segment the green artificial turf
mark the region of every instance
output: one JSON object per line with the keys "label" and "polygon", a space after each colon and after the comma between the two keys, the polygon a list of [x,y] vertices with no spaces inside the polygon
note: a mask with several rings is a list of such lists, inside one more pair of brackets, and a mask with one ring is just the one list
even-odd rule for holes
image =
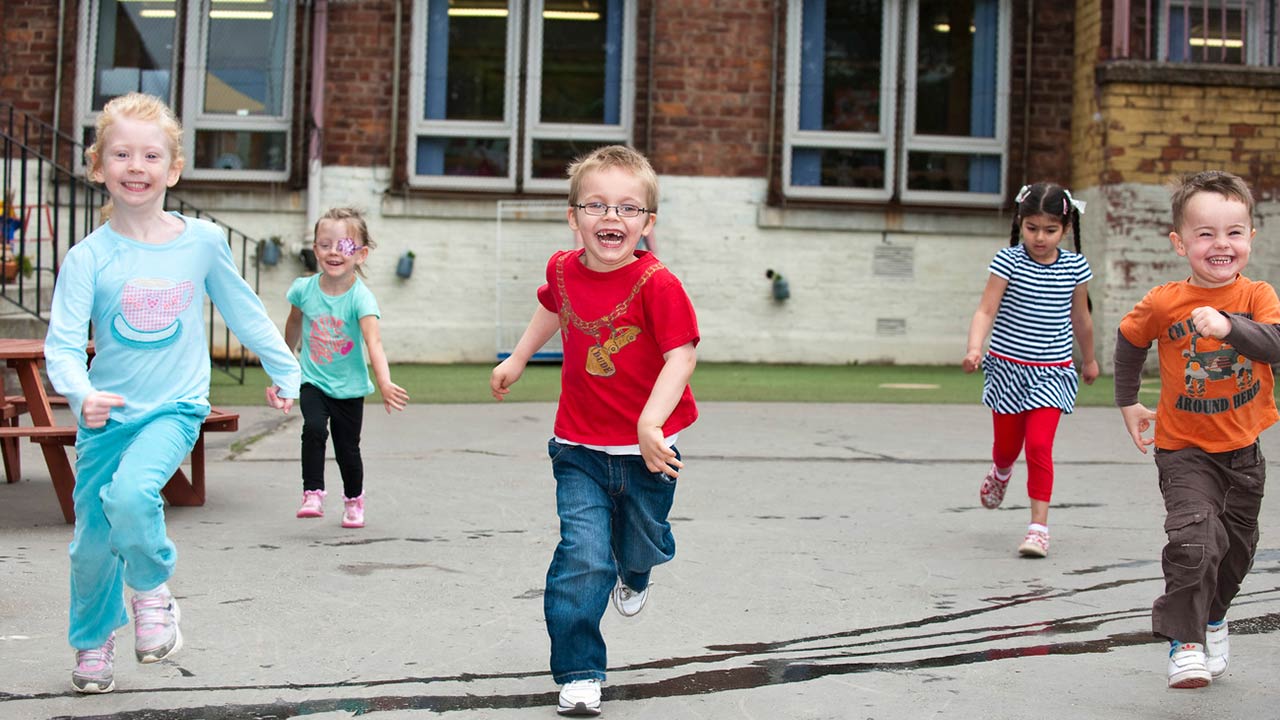
{"label": "green artificial turf", "polygon": [[[778,402],[954,403],[979,403],[982,389],[982,373],[964,374],[958,366],[820,365],[750,364],[699,362],[691,383],[696,398],[705,401]],[[487,387],[492,364],[405,364],[391,366],[392,380],[407,390],[413,403],[460,403],[493,402]],[[215,368],[211,389],[211,402],[216,405],[250,405],[264,402],[263,390],[268,380],[260,367],[247,367],[244,386]],[[555,401],[559,394],[559,364],[531,364],[509,394],[506,402]],[[1092,385],[1082,384],[1077,400],[1078,406],[1112,406],[1113,385],[1110,377],[1101,377]],[[1154,390],[1144,386],[1142,399],[1150,406],[1155,404]],[[381,402],[376,392],[368,402]]]}

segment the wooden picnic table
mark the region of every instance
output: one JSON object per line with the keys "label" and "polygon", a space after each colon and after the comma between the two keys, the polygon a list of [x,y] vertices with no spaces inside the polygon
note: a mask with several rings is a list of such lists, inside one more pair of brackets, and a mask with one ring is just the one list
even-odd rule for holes
{"label": "wooden picnic table", "polygon": [[[16,372],[22,389],[21,396],[6,396],[0,406],[0,451],[8,483],[17,482],[20,478],[19,440],[26,437],[39,444],[65,520],[70,524],[75,520],[73,494],[75,481],[73,467],[67,455],[67,446],[74,446],[77,429],[75,425],[61,426],[56,423],[53,412],[54,403],[65,403],[65,399],[50,395],[45,389],[40,370],[44,357],[44,341],[39,339],[0,338],[0,359]],[[173,506],[202,506],[205,500],[205,468],[204,435],[206,431],[237,431],[239,415],[214,408],[205,420],[191,453],[191,478],[179,467],[162,490],[163,495]],[[24,413],[31,417],[31,426],[20,425],[20,418]]]}

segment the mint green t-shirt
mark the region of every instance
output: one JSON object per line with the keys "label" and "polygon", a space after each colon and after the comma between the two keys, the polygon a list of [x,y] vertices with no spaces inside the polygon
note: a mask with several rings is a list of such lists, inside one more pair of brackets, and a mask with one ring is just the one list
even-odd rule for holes
{"label": "mint green t-shirt", "polygon": [[357,276],[351,288],[341,295],[331,296],[320,290],[318,274],[294,280],[287,294],[288,302],[301,310],[303,317],[301,356],[302,381],[315,386],[331,398],[346,399],[368,396],[374,389],[367,367],[360,320],[367,316],[380,317],[375,296]]}

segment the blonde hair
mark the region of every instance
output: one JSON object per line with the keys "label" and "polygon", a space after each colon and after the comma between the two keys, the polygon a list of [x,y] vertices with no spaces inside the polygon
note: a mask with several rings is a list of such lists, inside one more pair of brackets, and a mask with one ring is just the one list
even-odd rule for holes
{"label": "blonde hair", "polygon": [[584,177],[593,172],[613,168],[618,168],[630,172],[644,184],[646,196],[646,209],[656,213],[658,201],[658,182],[656,174],[648,159],[641,153],[629,147],[621,145],[612,145],[597,148],[586,155],[580,157],[568,166],[569,190],[568,201],[570,205],[578,204]]}
{"label": "blonde hair", "polygon": [[[344,222],[347,230],[355,235],[354,239],[370,250],[376,249],[376,243],[369,233],[366,221],[362,212],[354,208],[346,207],[330,208],[319,217],[313,229],[313,242],[322,221]],[[363,278],[365,275],[362,264],[356,264],[355,272]]]}
{"label": "blonde hair", "polygon": [[[158,125],[167,137],[172,165],[185,162],[182,147],[182,126],[166,104],[157,97],[137,92],[131,92],[114,98],[105,104],[97,119],[94,143],[86,150],[90,175],[102,171],[102,151],[108,130],[123,116],[146,122],[152,122]],[[113,205],[109,199],[101,210],[101,218],[104,223],[109,219]]]}
{"label": "blonde hair", "polygon": [[1171,202],[1173,229],[1180,232],[1181,225],[1186,207],[1192,197],[1199,193],[1210,192],[1216,193],[1225,198],[1238,201],[1244,204],[1252,221],[1254,206],[1254,199],[1246,182],[1237,175],[1225,171],[1211,170],[1175,178],[1170,184],[1172,194]]}

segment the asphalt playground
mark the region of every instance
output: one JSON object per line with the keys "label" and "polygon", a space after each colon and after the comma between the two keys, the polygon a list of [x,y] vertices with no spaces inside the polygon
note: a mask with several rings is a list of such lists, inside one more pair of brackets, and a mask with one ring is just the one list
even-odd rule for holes
{"label": "asphalt playground", "polygon": [[[1231,612],[1232,660],[1227,675],[1201,691],[1166,689],[1164,644],[1150,636],[1150,604],[1161,591],[1162,510],[1153,463],[1130,444],[1116,409],[1087,407],[1064,419],[1058,435],[1050,555],[1041,561],[1015,554],[1030,515],[1020,470],[1000,510],[978,505],[978,486],[989,462],[990,415],[976,403],[966,406],[703,403],[701,419],[678,440],[686,462],[671,518],[677,538],[676,560],[655,570],[649,606],[633,620],[609,611],[602,622],[610,653],[603,717],[668,719],[1123,718],[1280,718],[1280,502],[1265,501],[1256,564]],[[300,415],[244,407],[239,433],[209,435],[207,504],[168,509],[169,531],[180,553],[171,587],[182,604],[183,651],[148,667],[133,661],[131,627],[121,630],[112,695],[80,696],[69,685],[73,654],[66,642],[69,536],[38,450],[25,448],[22,480],[0,486],[0,719],[103,718],[162,720],[421,718],[524,720],[556,718],[541,600],[545,571],[557,538],[553,485],[545,452],[554,404],[418,405],[391,417],[373,402],[367,406],[364,440],[368,526],[357,531],[339,528],[341,483],[331,463],[326,518],[298,520]],[[1263,451],[1280,458],[1280,430],[1263,436]]]}

